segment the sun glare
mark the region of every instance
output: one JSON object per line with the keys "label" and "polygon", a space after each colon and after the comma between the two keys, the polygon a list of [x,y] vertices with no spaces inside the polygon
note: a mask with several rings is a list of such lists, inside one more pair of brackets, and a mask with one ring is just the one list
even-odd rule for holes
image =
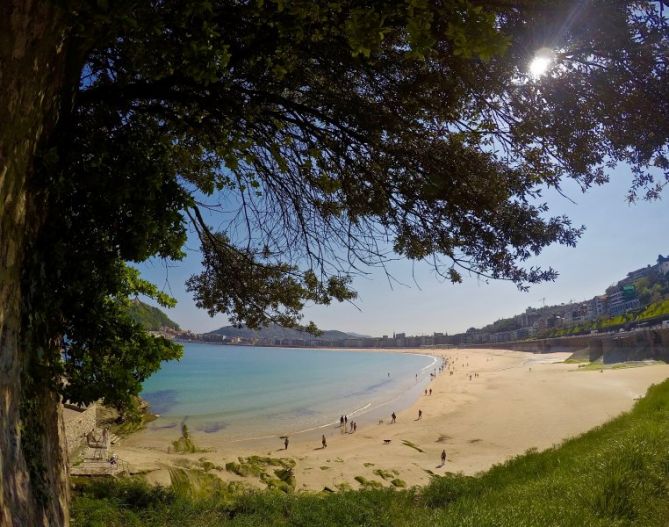
{"label": "sun glare", "polygon": [[547,72],[552,62],[553,56],[553,52],[549,48],[543,47],[537,51],[534,57],[530,62],[528,70],[530,75],[534,78],[539,78]]}
{"label": "sun glare", "polygon": [[530,63],[529,68],[529,72],[533,78],[538,78],[544,75],[547,71],[550,65],[551,61],[550,57],[542,56],[536,56]]}

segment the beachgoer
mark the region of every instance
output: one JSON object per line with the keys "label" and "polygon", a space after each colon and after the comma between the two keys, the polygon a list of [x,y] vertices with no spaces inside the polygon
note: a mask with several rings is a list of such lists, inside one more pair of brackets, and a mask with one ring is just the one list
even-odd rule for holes
{"label": "beachgoer", "polygon": [[430,387],[429,392],[430,397],[432,394],[432,390]]}
{"label": "beachgoer", "polygon": [[424,393],[427,397],[428,394],[428,391],[426,388]]}
{"label": "beachgoer", "polygon": [[420,408],[418,411],[418,419],[421,419],[422,417],[422,411]]}
{"label": "beachgoer", "polygon": [[357,422],[354,422],[353,425],[353,430],[354,432],[357,431]]}
{"label": "beachgoer", "polygon": [[442,450],[441,457],[442,466],[445,465],[447,456],[445,450]]}
{"label": "beachgoer", "polygon": [[391,422],[394,423],[396,422],[396,415],[394,411],[391,415]]}
{"label": "beachgoer", "polygon": [[344,417],[342,414],[340,417],[340,426],[344,426]]}
{"label": "beachgoer", "polygon": [[289,440],[287,436],[286,436],[284,440],[284,446],[285,448],[283,449],[287,450],[289,444]]}
{"label": "beachgoer", "polygon": [[344,417],[344,421],[345,427],[348,423],[348,419],[346,414]]}
{"label": "beachgoer", "polygon": [[325,435],[323,433],[322,438],[322,448],[326,448],[327,447],[327,443]]}

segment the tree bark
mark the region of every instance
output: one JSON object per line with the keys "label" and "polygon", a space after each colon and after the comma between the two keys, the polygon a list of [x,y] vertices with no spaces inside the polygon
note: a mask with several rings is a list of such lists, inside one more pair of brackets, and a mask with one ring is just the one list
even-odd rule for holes
{"label": "tree bark", "polygon": [[[57,123],[66,68],[65,52],[67,31],[65,15],[55,2],[40,0],[3,0],[0,4],[0,527],[68,526],[68,493],[64,439],[58,396],[47,388],[48,383],[29,378],[27,367],[32,352],[24,344],[22,321],[27,314],[23,312],[26,292],[21,285],[26,246],[37,234],[43,214],[37,201],[40,189],[35,177],[35,155],[47,142]],[[27,384],[33,386],[28,395]]]}

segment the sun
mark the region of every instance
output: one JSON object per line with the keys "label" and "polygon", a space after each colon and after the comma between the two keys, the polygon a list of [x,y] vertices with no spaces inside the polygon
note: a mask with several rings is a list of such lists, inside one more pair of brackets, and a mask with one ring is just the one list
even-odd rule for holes
{"label": "sun", "polygon": [[529,65],[529,72],[532,77],[538,78],[544,75],[547,71],[551,63],[551,58],[544,56],[537,56],[532,59]]}
{"label": "sun", "polygon": [[553,52],[547,48],[541,48],[536,53],[534,57],[531,61],[528,68],[529,73],[534,79],[539,78],[547,72],[553,60]]}

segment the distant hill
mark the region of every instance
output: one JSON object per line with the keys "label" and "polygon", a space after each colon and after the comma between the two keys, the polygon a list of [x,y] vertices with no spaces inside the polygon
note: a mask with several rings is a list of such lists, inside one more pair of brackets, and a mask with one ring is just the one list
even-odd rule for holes
{"label": "distant hill", "polygon": [[237,337],[247,339],[257,338],[276,339],[298,339],[321,340],[338,340],[350,338],[359,338],[364,336],[353,333],[348,333],[336,330],[324,330],[321,335],[315,336],[296,329],[286,328],[275,324],[256,330],[250,329],[245,327],[239,328],[232,326],[222,327],[207,334],[223,335],[229,338],[233,338]]}
{"label": "distant hill", "polygon": [[130,314],[133,319],[144,327],[147,331],[155,331],[159,330],[163,327],[167,327],[176,330],[180,329],[178,324],[170,319],[163,311],[158,308],[150,306],[136,299],[131,302]]}

